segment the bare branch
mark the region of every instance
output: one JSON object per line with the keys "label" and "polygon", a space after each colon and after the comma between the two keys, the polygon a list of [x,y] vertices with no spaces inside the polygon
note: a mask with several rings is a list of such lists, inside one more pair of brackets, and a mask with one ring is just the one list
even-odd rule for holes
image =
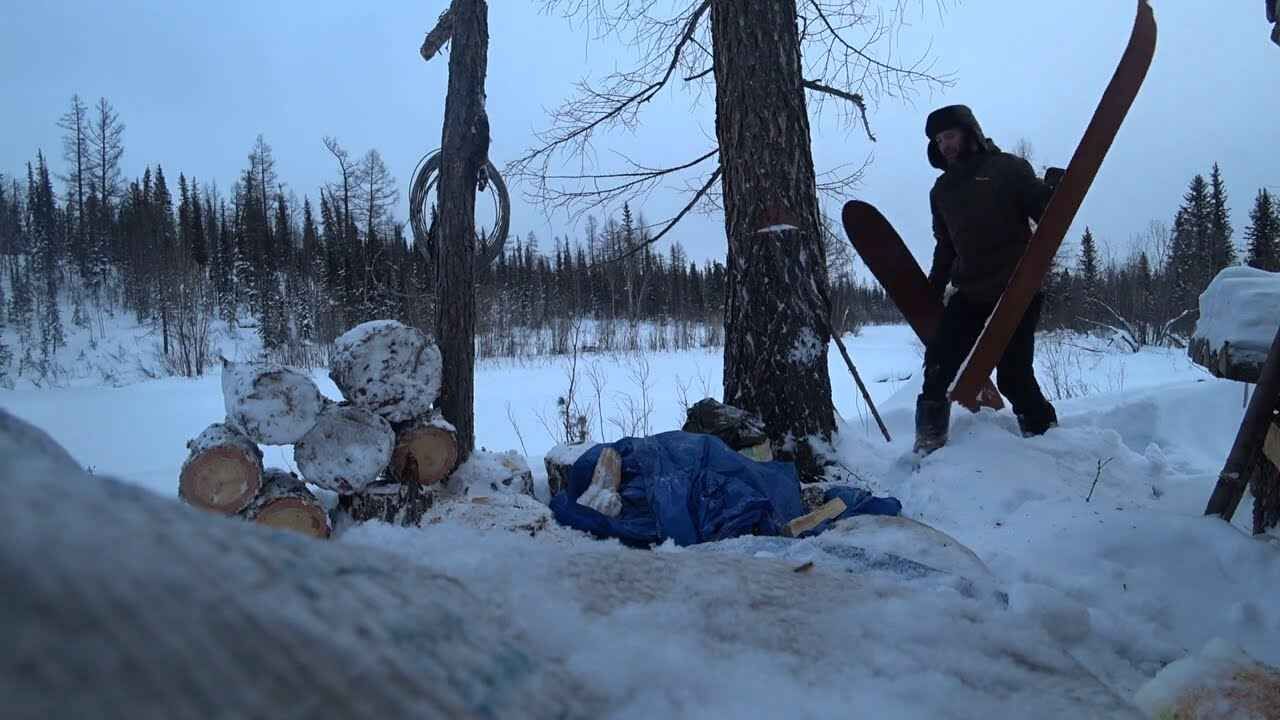
{"label": "bare branch", "polygon": [[[907,2],[900,0],[891,10],[889,19],[881,11],[872,16],[866,12],[866,3],[852,3],[847,0],[806,0],[804,5],[815,16],[811,23],[807,16],[802,20],[805,30],[804,43],[815,52],[805,54],[810,75],[827,78],[840,76],[843,80],[840,84],[866,98],[884,94],[895,96],[909,96],[919,86],[944,87],[952,83],[950,77],[935,74],[928,59],[931,49],[925,51],[919,59],[909,65],[895,65],[886,49],[883,60],[872,54],[871,48],[885,45],[892,46],[892,34],[896,28],[908,22],[902,16]],[[856,43],[848,39],[855,33],[860,36],[860,42]]]}
{"label": "bare branch", "polygon": [[870,129],[866,108],[862,95],[850,93],[825,85],[814,80],[805,80],[802,85],[809,89],[828,94],[847,100],[857,106],[867,136],[873,143],[877,140]]}
{"label": "bare branch", "polygon": [[634,171],[594,174],[546,175],[547,181],[558,181],[557,186],[547,182],[538,191],[528,193],[543,205],[564,208],[573,208],[569,215],[576,218],[587,212],[620,200],[646,196],[656,189],[660,180],[685,170],[690,169],[716,156],[719,151],[717,147],[690,161],[678,165],[656,168],[644,166],[627,159]]}
{"label": "bare branch", "polygon": [[657,40],[654,44],[669,47],[669,59],[660,77],[654,80],[645,80],[651,70],[656,71],[653,58],[667,55],[667,50],[650,54],[650,60],[631,72],[615,73],[606,79],[606,89],[598,90],[584,81],[578,84],[579,97],[569,101],[553,114],[553,132],[540,134],[543,145],[510,164],[511,176],[528,174],[527,169],[540,159],[545,169],[551,155],[567,146],[572,154],[579,154],[585,149],[595,131],[618,124],[631,125],[640,106],[654,98],[665,86],[680,65],[683,51],[697,31],[699,23],[710,7],[711,0],[702,0],[680,24],[680,34],[672,41],[663,30],[673,26],[653,19]]}
{"label": "bare branch", "polygon": [[655,244],[677,224],[689,211],[693,209],[704,195],[710,191],[721,175],[722,169],[718,166],[701,188],[680,211],[673,218],[666,222],[662,230],[653,237],[632,247],[618,256],[607,261],[613,263],[622,261],[636,254],[646,247]]}
{"label": "bare branch", "polygon": [[[709,17],[712,0],[543,0],[543,6],[586,23],[597,37],[617,36],[639,53],[634,67],[578,83],[575,95],[549,113],[549,128],[537,134],[538,145],[507,166],[507,177],[524,179],[525,198],[544,207],[566,210],[572,218],[626,200],[635,203],[660,188],[671,188],[693,199],[673,221],[693,210],[714,211],[719,188],[707,185],[699,163],[709,161],[714,151],[691,162],[666,168],[647,167],[626,157],[623,169],[600,166],[591,145],[601,132],[638,129],[640,110],[675,80],[695,91],[694,102],[714,83]],[[897,29],[910,23],[906,8],[916,3],[927,6],[934,0],[894,0],[883,13],[869,9],[877,6],[864,0],[797,0],[806,90],[811,90],[811,111],[833,100],[846,123],[860,128],[873,143],[877,138],[870,128],[868,105],[882,95],[905,96],[923,87],[945,87],[949,79],[933,74],[927,50],[919,62],[903,65],[892,57]],[[870,163],[830,169],[818,177],[818,191],[828,197],[848,197]],[[664,234],[674,223],[669,221],[658,226]]]}
{"label": "bare branch", "polygon": [[428,32],[420,49],[420,53],[425,61],[430,61],[451,38],[453,30],[453,9],[452,4],[440,15],[434,28]]}

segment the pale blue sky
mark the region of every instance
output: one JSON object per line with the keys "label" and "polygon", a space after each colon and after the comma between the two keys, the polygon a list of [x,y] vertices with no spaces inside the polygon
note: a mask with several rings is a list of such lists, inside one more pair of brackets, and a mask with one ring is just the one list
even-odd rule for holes
{"label": "pale blue sky", "polygon": [[[405,195],[418,157],[438,145],[448,61],[422,62],[416,49],[447,0],[386,0],[371,4],[267,0],[185,3],[133,0],[106,2],[47,0],[37,4],[8,2],[0,28],[0,117],[4,117],[0,172],[15,174],[39,147],[60,167],[59,119],[74,92],[90,103],[106,95],[126,123],[124,171],[131,178],[158,161],[173,178],[180,172],[229,188],[260,131],[274,148],[280,177],[298,194],[315,196],[334,169],[320,138],[335,134],[355,156],[374,146],[383,154]],[[955,87],[906,102],[885,98],[871,110],[877,144],[838,124],[834,112],[814,121],[813,153],[819,170],[875,157],[858,195],[880,206],[923,259],[930,253],[927,193],[937,173],[925,161],[922,121],[930,108],[960,101],[973,107],[988,134],[1007,150],[1024,137],[1034,145],[1036,165],[1066,164],[1128,37],[1134,3],[1124,0],[954,2],[941,17],[931,0],[898,39],[905,56],[932,42],[939,69],[955,73]],[[1260,4],[1253,0],[1160,0],[1154,3],[1162,35],[1149,77],[1086,201],[1070,239],[1089,224],[1105,248],[1121,256],[1152,219],[1169,222],[1190,177],[1219,161],[1227,181],[1239,245],[1254,194],[1263,185],[1280,190],[1280,49],[1270,43]],[[532,0],[490,0],[491,48],[487,92],[493,139],[491,157],[500,166],[534,143],[532,131],[547,126],[544,111],[568,96],[581,76],[628,65],[634,56],[618,42],[597,41]],[[695,101],[676,86],[647,110],[643,130],[598,138],[596,149],[604,162],[616,148],[656,164],[686,161],[709,149],[714,127],[710,96]],[[696,258],[723,257],[723,219],[697,215],[671,234]],[[548,216],[516,198],[512,232],[535,231],[547,249],[552,235],[571,231],[564,215]],[[679,195],[671,191],[656,194],[643,208],[651,222],[679,208]]]}

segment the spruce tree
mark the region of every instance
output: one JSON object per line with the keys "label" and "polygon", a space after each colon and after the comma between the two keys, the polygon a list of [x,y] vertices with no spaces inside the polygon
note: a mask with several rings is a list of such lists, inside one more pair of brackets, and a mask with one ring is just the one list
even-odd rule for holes
{"label": "spruce tree", "polygon": [[1244,233],[1248,243],[1247,252],[1247,264],[1252,267],[1274,272],[1280,271],[1280,208],[1266,189],[1260,189],[1250,214],[1250,224]]}
{"label": "spruce tree", "polygon": [[1228,198],[1219,166],[1216,162],[1211,172],[1208,223],[1208,279],[1212,279],[1221,270],[1237,263],[1237,253],[1232,240],[1233,230],[1229,217]]}
{"label": "spruce tree", "polygon": [[1093,304],[1099,299],[1100,283],[1100,273],[1096,245],[1090,229],[1086,226],[1081,242],[1081,249],[1076,277],[1080,287],[1078,298],[1080,304],[1079,311],[1084,318],[1093,318],[1095,314]]}

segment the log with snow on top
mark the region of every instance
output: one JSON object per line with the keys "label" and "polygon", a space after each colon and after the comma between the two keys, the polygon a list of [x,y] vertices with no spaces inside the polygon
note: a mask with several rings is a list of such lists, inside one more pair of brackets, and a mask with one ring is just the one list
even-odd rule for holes
{"label": "log with snow on top", "polygon": [[328,538],[331,530],[328,514],[323,505],[297,476],[285,470],[273,468],[265,472],[261,490],[241,514],[247,520],[272,527],[288,529],[318,538]]}
{"label": "log with snow on top", "polygon": [[263,483],[262,454],[256,443],[233,427],[215,422],[186,444],[190,452],[180,471],[178,496],[193,506],[224,514],[235,514],[246,508],[258,493]]}
{"label": "log with snow on top", "polygon": [[380,474],[390,461],[395,437],[391,425],[383,418],[355,405],[333,404],[321,412],[312,429],[294,445],[294,457],[305,480],[322,488],[344,494],[356,492],[378,480]]}
{"label": "log with snow on top", "polygon": [[375,412],[394,424],[409,421],[428,415],[439,393],[442,369],[442,359],[439,349],[431,338],[419,330],[391,320],[380,320],[359,324],[335,340],[330,369],[330,376],[348,401]]}
{"label": "log with snow on top", "polygon": [[1190,359],[1209,370],[1216,377],[1251,383],[1256,383],[1280,321],[1280,274],[1245,266],[1231,266],[1220,271],[1199,298],[1199,316],[1188,350]]}
{"label": "log with snow on top", "polygon": [[577,444],[563,444],[557,445],[547,452],[544,458],[544,465],[546,469],[549,495],[553,496],[567,488],[570,479],[572,468],[579,457],[594,446],[594,443],[585,442]]}
{"label": "log with snow on top", "polygon": [[392,479],[398,482],[433,485],[447,478],[457,465],[459,458],[459,450],[455,428],[438,414],[433,414],[425,418],[400,425],[394,426],[396,435],[389,470]]}
{"label": "log with snow on top", "polygon": [[454,471],[448,479],[446,489],[452,495],[473,500],[515,495],[534,496],[534,484],[532,471],[523,455],[516,451],[494,452],[479,450],[472,453],[468,460]]}
{"label": "log with snow on top", "polygon": [[255,442],[268,445],[285,445],[297,442],[313,427],[320,412],[328,403],[311,379],[302,373],[275,364],[251,362],[237,362],[223,359],[222,385],[227,421]]}

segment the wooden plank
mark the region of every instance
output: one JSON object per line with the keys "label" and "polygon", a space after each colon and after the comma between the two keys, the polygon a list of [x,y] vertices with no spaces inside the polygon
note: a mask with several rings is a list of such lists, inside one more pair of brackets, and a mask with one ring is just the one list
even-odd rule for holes
{"label": "wooden plank", "polygon": [[1272,422],[1265,437],[1262,450],[1264,454],[1276,468],[1280,469],[1280,425]]}
{"label": "wooden plank", "polygon": [[788,537],[796,537],[812,529],[823,522],[837,517],[847,509],[847,505],[841,499],[837,497],[810,513],[796,518],[789,522],[784,529],[784,535]]}

